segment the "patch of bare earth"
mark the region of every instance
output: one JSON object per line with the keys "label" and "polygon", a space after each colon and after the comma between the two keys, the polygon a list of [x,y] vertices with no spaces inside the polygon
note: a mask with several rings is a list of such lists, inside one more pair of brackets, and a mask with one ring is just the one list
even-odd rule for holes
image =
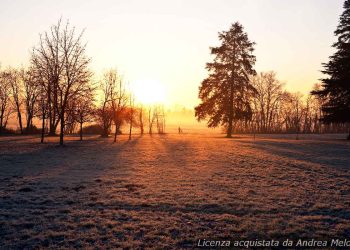
{"label": "patch of bare earth", "polygon": [[92,247],[171,248],[194,247],[199,239],[273,238],[277,239],[306,237],[313,238],[350,237],[350,145],[347,141],[331,139],[295,140],[291,138],[278,139],[266,136],[253,141],[251,137],[222,138],[211,135],[181,135],[151,136],[145,135],[128,141],[126,136],[121,136],[115,145],[110,139],[90,138],[82,143],[70,137],[64,147],[56,146],[55,137],[43,145],[38,143],[39,139],[30,137],[14,137],[0,138],[0,248],[88,248]]}

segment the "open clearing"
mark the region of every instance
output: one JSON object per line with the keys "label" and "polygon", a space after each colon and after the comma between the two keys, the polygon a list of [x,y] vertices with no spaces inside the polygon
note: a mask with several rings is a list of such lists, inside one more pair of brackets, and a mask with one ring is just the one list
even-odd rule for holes
{"label": "open clearing", "polygon": [[312,137],[302,136],[303,140],[294,140],[292,136],[258,136],[255,141],[249,136],[241,136],[231,139],[222,138],[218,135],[175,135],[134,137],[130,142],[126,136],[120,136],[118,144],[113,144],[111,139],[92,137],[82,143],[69,136],[65,147],[58,147],[54,141],[58,138],[50,138],[51,142],[41,145],[38,138],[28,137],[0,137],[0,248],[41,248],[138,247],[171,248],[194,247],[199,239],[235,239],[244,237],[254,239],[277,239],[306,237],[315,238],[350,237],[350,143],[340,139],[343,135],[317,136]]}

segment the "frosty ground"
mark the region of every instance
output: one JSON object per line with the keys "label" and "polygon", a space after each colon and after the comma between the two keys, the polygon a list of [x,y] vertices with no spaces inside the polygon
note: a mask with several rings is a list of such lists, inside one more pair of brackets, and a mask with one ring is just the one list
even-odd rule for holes
{"label": "frosty ground", "polygon": [[120,136],[116,145],[109,139],[90,137],[85,142],[79,142],[76,137],[68,137],[65,147],[57,147],[57,138],[51,138],[44,144],[40,144],[37,137],[0,137],[0,248],[49,248],[130,247],[173,248],[194,247],[199,239],[235,239],[242,238],[259,239],[310,238],[350,238],[350,143],[342,139],[345,135],[310,136],[302,135],[300,140],[295,140],[294,136],[278,136],[258,135],[255,141],[249,134],[227,139],[221,135],[205,134],[194,134],[170,135],[136,136],[129,142],[125,136]]}

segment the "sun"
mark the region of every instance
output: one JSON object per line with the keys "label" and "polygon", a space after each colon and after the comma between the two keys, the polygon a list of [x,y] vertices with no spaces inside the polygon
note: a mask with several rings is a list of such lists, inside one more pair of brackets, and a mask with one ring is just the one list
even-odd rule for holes
{"label": "sun", "polygon": [[140,103],[148,105],[155,104],[163,104],[166,100],[166,93],[165,86],[158,81],[154,80],[138,80],[131,83],[131,88],[135,96],[135,100]]}

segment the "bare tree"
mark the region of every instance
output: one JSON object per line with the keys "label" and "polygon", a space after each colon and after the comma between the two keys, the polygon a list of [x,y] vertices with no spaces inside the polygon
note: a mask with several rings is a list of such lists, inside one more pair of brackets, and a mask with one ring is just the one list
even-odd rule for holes
{"label": "bare tree", "polygon": [[76,131],[76,127],[78,124],[78,119],[76,111],[77,101],[78,97],[73,97],[75,98],[68,101],[65,114],[65,122],[64,133],[67,134],[72,134]]}
{"label": "bare tree", "polygon": [[29,134],[33,126],[33,119],[35,115],[36,110],[35,107],[38,97],[40,94],[40,88],[39,81],[36,76],[34,71],[31,67],[27,70],[26,70],[22,68],[20,71],[20,75],[22,82],[24,91],[23,92],[23,93],[25,108],[26,123],[25,132]]}
{"label": "bare tree", "polygon": [[114,137],[114,142],[116,142],[117,136],[119,132],[123,122],[125,121],[125,109],[127,105],[128,99],[124,84],[122,80],[118,75],[116,71],[112,72],[111,70],[110,73],[114,76],[110,78],[114,80],[112,80],[111,99],[111,103],[113,114],[113,120],[115,128]]}
{"label": "bare tree", "polygon": [[132,129],[133,125],[134,115],[135,112],[134,107],[134,97],[131,95],[130,94],[129,101],[130,102],[129,105],[130,105],[129,108],[129,140],[131,140]]}
{"label": "bare tree", "polygon": [[137,111],[138,111],[138,121],[140,129],[140,134],[143,135],[144,133],[144,109],[143,105],[140,105]]}
{"label": "bare tree", "polygon": [[154,134],[153,133],[153,126],[156,119],[155,110],[155,108],[151,106],[149,106],[148,109],[148,115],[147,113],[148,121],[148,130],[150,135]]}
{"label": "bare tree", "polygon": [[126,114],[126,110],[128,99],[124,84],[121,78],[116,70],[111,69],[104,73],[103,79],[101,83],[102,97],[102,102],[100,106],[97,110],[97,115],[102,127],[103,131],[102,136],[107,137],[110,132],[112,124],[113,123],[115,129],[114,134],[114,142],[116,142],[117,136],[124,121],[127,119]]}
{"label": "bare tree", "polygon": [[164,134],[165,132],[165,113],[164,106],[160,105],[156,105],[158,106],[155,106],[153,116],[154,114],[156,122],[157,128],[158,135],[159,134]]}
{"label": "bare tree", "polygon": [[254,111],[256,123],[256,126],[259,132],[271,132],[274,130],[273,125],[274,125],[278,109],[283,95],[282,84],[278,81],[276,77],[276,73],[272,72],[262,72],[251,79],[256,91],[256,93],[253,102]]}
{"label": "bare tree", "polygon": [[0,136],[5,128],[6,130],[7,122],[12,111],[11,106],[10,96],[11,94],[11,87],[9,75],[5,72],[4,71],[0,71]]}
{"label": "bare tree", "polygon": [[91,73],[88,69],[90,59],[85,55],[86,51],[86,45],[82,43],[82,32],[76,36],[75,27],[71,28],[68,21],[65,26],[61,26],[61,19],[58,24],[51,27],[50,32],[45,32],[45,35],[40,37],[40,45],[33,51],[32,62],[36,69],[45,72],[46,80],[45,84],[48,98],[48,105],[50,124],[50,134],[55,133],[58,124],[60,124],[60,145],[63,145],[66,109],[69,102],[75,96],[87,90]]}
{"label": "bare tree", "polygon": [[110,133],[111,127],[113,120],[113,115],[111,105],[111,99],[110,94],[112,90],[112,78],[111,80],[108,72],[106,72],[101,82],[100,83],[100,92],[101,102],[100,106],[96,109],[96,116],[99,123],[102,129],[102,133],[101,136],[104,137],[108,137],[109,133]]}
{"label": "bare tree", "polygon": [[37,106],[38,105],[37,111],[38,109],[38,116],[42,117],[41,118],[42,123],[41,126],[41,143],[44,143],[45,131],[45,123],[48,110],[48,105],[47,94],[46,89],[45,89],[43,84],[40,84],[39,91]]}
{"label": "bare tree", "polygon": [[23,99],[22,95],[23,93],[22,85],[21,84],[19,72],[17,70],[9,68],[6,72],[10,81],[11,88],[11,92],[14,104],[16,110],[17,118],[20,130],[20,133],[23,134],[22,116],[21,111],[21,110]]}
{"label": "bare tree", "polygon": [[33,49],[31,60],[33,66],[41,79],[40,83],[41,83],[46,92],[47,98],[46,106],[47,106],[49,125],[49,135],[56,135],[56,130],[60,120],[58,113],[58,87],[61,77],[63,73],[63,62],[64,64],[63,56],[61,50],[61,41],[62,43],[61,35],[62,23],[60,19],[56,25],[51,26],[50,31],[40,35],[40,41],[37,47]]}
{"label": "bare tree", "polygon": [[83,124],[87,122],[91,122],[93,120],[93,116],[95,107],[94,102],[94,89],[90,89],[92,90],[88,91],[81,96],[77,99],[77,103],[75,109],[75,111],[78,123],[79,123],[80,127],[79,132],[80,130],[80,139],[82,142],[83,138]]}

